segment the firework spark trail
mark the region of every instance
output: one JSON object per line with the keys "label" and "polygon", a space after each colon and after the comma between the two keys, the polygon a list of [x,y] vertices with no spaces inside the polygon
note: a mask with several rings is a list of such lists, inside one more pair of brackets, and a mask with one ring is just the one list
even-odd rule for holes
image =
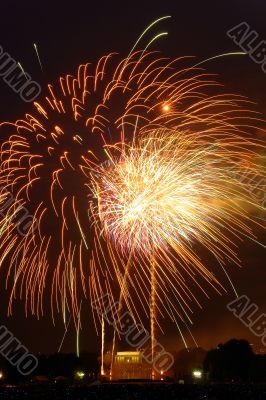
{"label": "firework spark trail", "polygon": [[68,321],[68,322],[65,328],[65,332],[64,333],[58,349],[58,354],[61,351],[65,338],[67,334],[68,330],[71,320],[71,314]]}
{"label": "firework spark trail", "polygon": [[33,45],[37,56],[40,67],[42,72],[44,72],[43,69],[43,68],[39,54],[38,48],[36,43],[33,44]]}
{"label": "firework spark trail", "polygon": [[[129,54],[129,58],[133,52],[134,52],[142,38],[145,36],[150,29],[163,20],[165,20],[171,18],[171,16],[167,15],[169,16],[164,16],[159,18],[154,21],[144,30],[135,43],[131,50]],[[148,44],[147,48],[149,46]]]}
{"label": "firework spark trail", "polygon": [[[9,314],[15,297],[24,298],[26,313],[30,312],[39,318],[44,313],[43,294],[51,288],[51,304],[53,319],[57,313],[73,313],[76,330],[80,328],[80,299],[99,300],[107,291],[113,297],[122,296],[124,304],[138,322],[149,316],[151,254],[153,254],[156,274],[156,325],[162,312],[174,319],[162,298],[166,297],[177,318],[185,320],[192,311],[192,301],[199,305],[198,294],[193,292],[194,284],[206,297],[205,282],[221,293],[222,286],[199,258],[195,243],[200,243],[224,266],[228,258],[239,265],[236,242],[246,236],[255,240],[250,226],[253,221],[246,207],[256,206],[248,196],[250,185],[226,173],[229,168],[238,170],[244,159],[253,176],[265,177],[265,170],[257,166],[256,157],[266,149],[263,144],[246,135],[259,125],[258,114],[249,110],[251,104],[240,96],[212,93],[220,87],[204,70],[188,66],[188,57],[169,60],[154,53],[138,51],[118,62],[115,53],[104,56],[95,65],[87,64],[79,67],[76,75],[61,77],[58,85],[48,85],[47,93],[42,102],[35,102],[32,110],[23,119],[2,124],[8,136],[1,146],[0,184],[14,194],[14,202],[7,207],[1,221],[0,266],[8,265],[7,286],[11,286]],[[29,226],[24,235],[19,235],[16,229],[16,217],[25,204],[30,210],[38,227]],[[129,254],[132,249],[133,254],[125,290],[123,281]],[[104,309],[97,314],[93,313],[96,329],[100,326]],[[14,281],[13,270],[16,260],[20,260]],[[6,199],[0,195],[1,206]]]}
{"label": "firework spark trail", "polygon": [[24,75],[26,79],[28,79],[25,71],[23,67],[19,61],[17,64],[21,70]]}
{"label": "firework spark trail", "polygon": [[104,368],[104,357],[105,341],[105,323],[104,316],[102,316],[102,323],[101,342],[101,374],[103,377],[105,373]]}
{"label": "firework spark trail", "polygon": [[[113,336],[112,348],[111,357],[112,362],[111,367],[111,371],[114,359],[116,340],[116,336],[118,332],[118,328],[120,324],[120,320],[123,303],[123,300],[126,299],[127,293],[126,289],[127,281],[129,274],[131,262],[132,254],[131,252],[128,257],[128,258],[122,278],[122,282],[120,285],[120,292],[118,304],[118,308],[116,316],[116,322],[114,327]],[[131,309],[129,305],[129,310]],[[126,304],[128,305],[128,301]]]}
{"label": "firework spark trail", "polygon": [[78,324],[76,330],[76,354],[79,359],[80,356],[80,337],[81,321],[81,311],[82,305],[82,301],[81,299],[80,306],[78,312]]}
{"label": "firework spark trail", "polygon": [[151,285],[150,292],[151,290],[150,309],[150,318],[151,338],[151,347],[152,361],[152,365],[153,365],[155,358],[155,338],[156,318],[156,289],[157,291],[156,282],[156,271],[155,269],[156,267],[153,259],[151,257]]}

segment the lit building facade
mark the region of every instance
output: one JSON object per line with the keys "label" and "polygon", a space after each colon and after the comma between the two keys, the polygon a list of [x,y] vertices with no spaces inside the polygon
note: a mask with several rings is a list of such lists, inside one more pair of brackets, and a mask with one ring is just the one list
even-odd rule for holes
{"label": "lit building facade", "polygon": [[123,379],[127,380],[134,379],[152,379],[152,370],[151,365],[144,361],[140,352],[127,351],[129,352],[117,352],[114,361],[112,368],[111,375],[111,380],[119,380]]}

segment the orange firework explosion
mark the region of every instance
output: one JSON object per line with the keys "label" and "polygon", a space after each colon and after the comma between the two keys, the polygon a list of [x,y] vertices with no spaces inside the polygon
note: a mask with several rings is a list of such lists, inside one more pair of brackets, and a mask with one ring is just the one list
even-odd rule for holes
{"label": "orange firework explosion", "polygon": [[[123,264],[124,271],[116,271],[116,275],[120,278],[121,294],[132,314],[141,320],[136,303],[140,302],[142,308],[149,312],[149,297],[152,293],[158,299],[154,307],[158,312],[169,313],[169,304],[173,305],[172,310],[180,318],[190,310],[190,300],[198,301],[196,297],[197,287],[204,295],[208,295],[202,284],[203,280],[219,292],[224,289],[213,273],[205,266],[195,248],[203,247],[223,269],[229,262],[240,263],[237,253],[237,243],[246,237],[256,240],[250,226],[251,222],[260,226],[258,220],[250,217],[249,209],[264,211],[264,206],[251,196],[255,189],[263,194],[266,186],[264,165],[258,166],[258,148],[264,149],[264,144],[257,140],[246,138],[234,131],[222,132],[213,126],[210,131],[192,132],[175,129],[163,129],[148,131],[130,145],[122,143],[106,147],[109,162],[97,168],[92,177],[96,202],[92,207],[96,225],[99,233],[108,244],[114,269]],[[243,172],[247,173],[247,164],[249,180],[243,180]],[[178,298],[179,308],[173,302],[173,297]]]}
{"label": "orange firework explosion", "polygon": [[[251,184],[247,188],[236,173],[244,160],[249,160],[249,173],[256,178],[255,186],[259,178],[263,177],[263,170],[259,170],[253,160],[255,147],[264,146],[258,141],[251,141],[235,134],[220,135],[213,132],[205,134],[201,133],[200,138],[197,132],[182,132],[161,129],[141,136],[136,144],[120,146],[121,155],[112,156],[112,146],[109,147],[110,162],[98,168],[94,178],[95,196],[98,200],[95,212],[106,240],[112,242],[122,255],[127,255],[132,251],[138,259],[140,253],[149,256],[155,252],[178,246],[177,254],[190,253],[190,250],[185,250],[191,241],[199,240],[208,247],[213,241],[221,243],[216,252],[222,259],[225,252],[230,259],[234,254],[227,245],[227,240],[221,231],[221,227],[235,232],[237,237],[241,229],[248,235],[251,229],[243,224],[243,219],[250,219],[243,209],[243,203],[252,204],[249,191],[253,188]],[[118,143],[114,150],[120,149]]]}
{"label": "orange firework explosion", "polygon": [[[116,295],[122,290],[129,309],[137,316],[139,312],[132,299],[132,293],[137,293],[145,310],[149,291],[149,257],[151,248],[156,271],[156,288],[165,294],[174,307],[175,298],[180,306],[175,308],[178,315],[194,296],[180,270],[181,266],[190,279],[201,287],[197,277],[197,272],[214,286],[219,286],[212,274],[202,264],[193,249],[193,241],[197,239],[222,263],[229,257],[237,261],[233,242],[226,238],[224,228],[236,238],[236,228],[251,236],[243,210],[240,221],[237,205],[233,207],[234,195],[242,193],[241,188],[224,185],[225,197],[221,195],[222,181],[228,177],[222,170],[223,158],[234,167],[241,158],[251,165],[251,170],[257,169],[255,159],[260,147],[260,143],[244,138],[256,115],[246,109],[248,102],[239,96],[212,93],[217,84],[201,68],[183,67],[184,58],[170,61],[153,53],[137,52],[117,64],[112,54],[101,58],[96,65],[80,65],[76,76],[60,77],[58,86],[48,85],[48,93],[41,102],[35,102],[32,112],[14,123],[3,123],[9,136],[1,148],[1,196],[1,203],[5,213],[1,220],[1,266],[6,262],[8,266],[7,281],[11,283],[10,310],[16,294],[25,299],[25,308],[39,317],[43,312],[44,289],[51,292],[51,304],[53,312],[72,312],[79,327],[80,300],[85,296],[90,302],[107,292]],[[23,235],[17,229],[18,214],[25,206],[33,216],[33,223],[27,226]],[[124,284],[129,254],[132,260],[127,289]],[[7,191],[13,194],[14,201],[6,205]],[[174,291],[173,298],[167,295],[167,281]],[[223,203],[229,199],[230,190],[232,197],[226,208]],[[207,150],[211,140],[215,148]],[[176,278],[171,283],[170,273]],[[245,183],[241,186],[244,194]]]}

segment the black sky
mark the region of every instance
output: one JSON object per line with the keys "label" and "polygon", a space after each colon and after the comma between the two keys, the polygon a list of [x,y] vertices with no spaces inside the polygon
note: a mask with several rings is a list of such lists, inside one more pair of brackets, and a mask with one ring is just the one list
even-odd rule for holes
{"label": "black sky", "polygon": [[[20,61],[26,71],[43,86],[56,80],[59,75],[75,72],[76,68],[80,63],[94,61],[100,56],[113,51],[119,52],[122,56],[126,56],[139,35],[150,22],[163,15],[172,15],[172,19],[164,22],[157,28],[158,33],[167,29],[169,35],[154,44],[153,48],[170,57],[185,55],[194,55],[199,60],[227,52],[240,50],[227,36],[226,31],[242,21],[246,21],[251,27],[259,33],[261,39],[266,40],[266,27],[265,23],[266,5],[265,0],[258,0],[186,1],[173,0],[155,1],[150,0],[136,1],[94,1],[76,0],[71,2],[51,0],[42,2],[10,0],[1,4],[0,45],[15,59]],[[246,337],[252,342],[259,342],[246,328],[227,311],[226,305],[234,296],[228,284],[228,294],[220,298],[217,294],[213,293],[210,300],[203,300],[204,309],[195,309],[194,326],[192,330],[199,344],[207,348],[232,337]],[[258,64],[246,57],[230,57],[213,61],[206,65],[208,71],[219,75],[219,80],[226,86],[226,92],[231,91],[245,95],[257,103],[257,109],[266,116],[266,76]],[[32,317],[25,318],[23,305],[17,304],[12,318],[6,318],[7,295],[1,288],[0,323],[4,324],[33,352],[53,352],[57,350],[64,331],[62,322],[54,328],[48,316],[39,321]],[[258,305],[262,313],[266,311],[265,286],[266,278],[266,250],[252,244],[245,244],[241,250],[244,265],[241,270],[234,266],[229,266],[230,274],[240,294],[246,294]],[[0,120],[12,120],[23,116],[32,106],[25,103],[0,79]],[[95,350],[96,340],[93,326],[86,322],[88,317],[83,312],[84,329],[81,335],[81,348],[88,350]],[[167,340],[172,348],[181,346],[180,338],[174,326],[166,323]],[[62,351],[75,351],[75,336],[73,329],[67,336]],[[33,46],[33,41],[37,43],[45,73],[41,72]]]}

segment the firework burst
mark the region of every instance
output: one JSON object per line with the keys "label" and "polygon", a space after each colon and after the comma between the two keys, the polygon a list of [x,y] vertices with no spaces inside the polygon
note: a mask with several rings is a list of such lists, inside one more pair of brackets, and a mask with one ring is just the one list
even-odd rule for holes
{"label": "firework burst", "polygon": [[[248,217],[241,205],[242,201],[248,203],[247,185],[228,174],[228,168],[235,169],[240,159],[248,163],[251,171],[258,169],[254,159],[262,144],[245,136],[252,128],[256,114],[249,111],[249,103],[241,97],[212,93],[219,85],[201,69],[184,66],[188,59],[181,58],[172,61],[144,51],[134,53],[117,63],[113,54],[101,58],[96,65],[80,65],[76,76],[61,77],[57,86],[48,85],[48,92],[43,101],[34,103],[32,112],[14,123],[2,123],[8,135],[1,148],[0,185],[13,194],[15,200],[6,207],[6,192],[2,192],[0,201],[6,213],[1,220],[1,265],[8,265],[7,282],[11,287],[9,312],[16,295],[25,300],[25,309],[39,317],[44,311],[43,301],[45,288],[51,293],[52,314],[72,312],[79,328],[81,298],[99,299],[106,291],[115,295],[121,291],[125,302],[136,318],[141,319],[133,298],[136,293],[143,309],[147,311],[150,273],[150,259],[152,255],[155,272],[158,313],[165,306],[162,292],[181,319],[183,310],[190,307],[189,302],[196,297],[191,291],[183,273],[205,292],[196,274],[199,274],[219,291],[221,286],[211,272],[204,266],[193,247],[194,240],[199,242],[223,264],[229,259],[238,262],[234,240],[243,234],[252,238]],[[18,212],[25,205],[34,217],[22,236],[17,230],[16,217]],[[125,286],[125,271],[130,263],[130,272]],[[94,321],[102,320],[102,311]],[[231,239],[226,236],[230,231]]]}
{"label": "firework burst", "polygon": [[[219,133],[213,127],[211,132],[200,132],[179,131],[175,129],[161,129],[143,134],[135,143],[128,146],[123,143],[107,147],[109,162],[97,169],[93,177],[96,202],[93,213],[99,233],[113,250],[112,265],[118,265],[118,256],[123,259],[128,282],[125,289],[124,279],[120,278],[121,290],[133,314],[137,297],[148,313],[150,304],[147,300],[155,285],[160,306],[168,313],[167,304],[172,304],[174,294],[180,302],[178,306],[172,307],[181,319],[185,309],[189,312],[191,300],[198,301],[191,288],[196,287],[206,295],[207,293],[201,281],[205,281],[219,292],[224,289],[215,276],[202,261],[195,249],[201,246],[215,258],[221,266],[225,266],[230,262],[240,265],[236,245],[245,237],[255,239],[250,226],[251,222],[259,225],[258,221],[252,220],[248,211],[252,207],[263,210],[250,196],[253,186],[262,191],[265,190],[264,167],[258,167],[257,150],[264,147],[261,142],[243,137],[236,133]],[[247,166],[254,181],[244,182],[241,178]],[[130,257],[130,267],[125,263]]]}

